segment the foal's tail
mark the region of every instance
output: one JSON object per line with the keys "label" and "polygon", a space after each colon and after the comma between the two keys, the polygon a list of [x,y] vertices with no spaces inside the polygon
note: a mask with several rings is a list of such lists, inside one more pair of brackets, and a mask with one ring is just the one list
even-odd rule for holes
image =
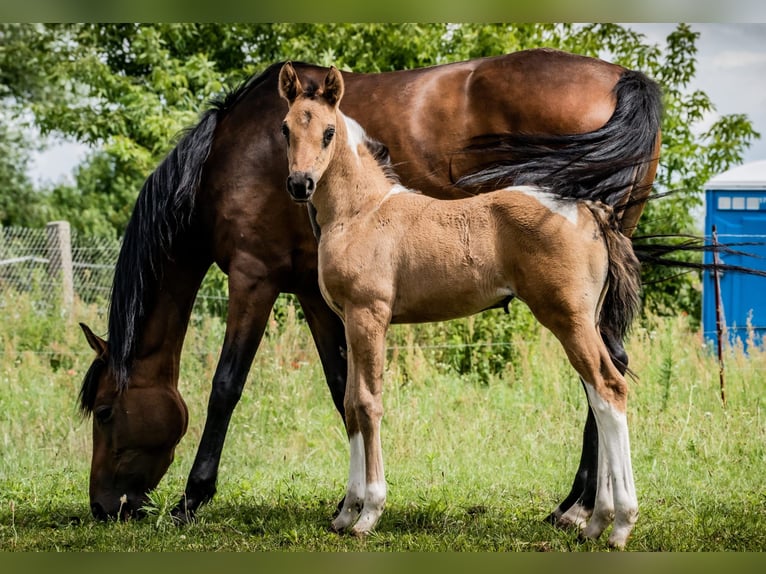
{"label": "foal's tail", "polygon": [[640,306],[641,271],[640,263],[634,252],[631,240],[623,235],[613,209],[599,202],[585,202],[599,224],[605,239],[609,261],[607,287],[599,318],[600,329],[623,340],[631,326]]}

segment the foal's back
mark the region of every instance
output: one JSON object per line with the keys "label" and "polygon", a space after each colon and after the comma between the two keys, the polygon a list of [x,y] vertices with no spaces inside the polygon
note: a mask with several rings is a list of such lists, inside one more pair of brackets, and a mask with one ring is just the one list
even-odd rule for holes
{"label": "foal's back", "polygon": [[[473,314],[496,305],[513,295],[533,306],[538,303],[550,304],[551,293],[560,293],[558,305],[573,306],[569,296],[595,308],[606,276],[606,249],[600,228],[587,204],[557,198],[533,187],[507,189],[455,201],[436,200],[416,193],[400,193],[387,197],[364,225],[357,228],[359,257],[350,256],[353,266],[367,265],[367,273],[356,273],[355,283],[362,292],[374,289],[376,284],[393,286],[393,293],[381,292],[379,296],[391,298],[392,322],[439,321]],[[592,293],[597,298],[583,297],[583,292]]]}

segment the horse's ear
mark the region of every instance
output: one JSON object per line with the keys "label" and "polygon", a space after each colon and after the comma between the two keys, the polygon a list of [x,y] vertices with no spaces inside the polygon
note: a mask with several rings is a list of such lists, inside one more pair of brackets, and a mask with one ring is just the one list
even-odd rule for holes
{"label": "horse's ear", "polygon": [[79,323],[80,326],[84,333],[90,347],[97,353],[98,357],[102,358],[106,356],[108,351],[107,342],[93,333],[91,329],[85,323]]}
{"label": "horse's ear", "polygon": [[280,71],[278,86],[280,96],[287,100],[291,105],[297,97],[302,91],[301,84],[291,62],[287,61],[282,67]]}
{"label": "horse's ear", "polygon": [[331,66],[326,77],[325,76],[323,91],[322,95],[329,104],[336,107],[342,98],[344,91],[344,82],[340,72],[336,67]]}

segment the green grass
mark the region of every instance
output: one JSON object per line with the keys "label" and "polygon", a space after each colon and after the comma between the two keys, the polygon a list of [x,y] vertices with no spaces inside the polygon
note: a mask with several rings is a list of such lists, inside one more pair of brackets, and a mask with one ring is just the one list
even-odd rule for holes
{"label": "green grass", "polygon": [[[76,413],[76,395],[92,356],[75,322],[83,319],[99,332],[106,323],[92,308],[77,308],[73,321],[39,312],[29,299],[1,300],[0,360],[0,550],[124,551],[208,550],[251,551],[604,551],[606,541],[579,543],[575,532],[558,530],[541,521],[568,491],[578,460],[586,405],[584,394],[555,339],[546,332],[508,334],[517,351],[502,377],[460,377],[435,364],[428,350],[419,348],[409,327],[397,327],[392,339],[406,342],[392,351],[385,379],[383,444],[389,490],[387,508],[374,534],[362,540],[329,532],[329,521],[347,483],[348,447],[339,417],[334,411],[308,331],[288,306],[283,329],[271,323],[230,428],[220,470],[217,497],[201,510],[194,525],[175,527],[168,514],[184,487],[202,428],[208,391],[223,334],[223,326],[217,319],[195,319],[185,343],[180,386],[190,408],[191,423],[170,470],[153,495],[148,517],[141,521],[97,523],[89,515],[87,492],[90,451],[90,424]],[[727,407],[720,403],[717,363],[683,318],[646,321],[633,332],[628,347],[638,380],[632,383],[629,411],[634,469],[641,513],[628,551],[760,551],[766,548],[766,425],[764,419],[766,352],[728,349],[726,360]]]}

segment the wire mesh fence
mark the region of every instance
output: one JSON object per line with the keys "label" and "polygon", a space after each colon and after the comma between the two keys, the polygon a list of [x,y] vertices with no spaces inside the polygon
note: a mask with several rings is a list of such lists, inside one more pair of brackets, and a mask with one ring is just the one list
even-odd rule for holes
{"label": "wire mesh fence", "polygon": [[[101,303],[107,301],[120,244],[119,240],[100,237],[86,237],[70,231],[61,221],[42,228],[0,227],[0,290],[12,289],[21,292],[33,292],[43,300],[57,301],[67,289],[86,303]],[[66,229],[67,236],[63,242],[58,229]]]}
{"label": "wire mesh fence", "polygon": [[[121,240],[106,237],[86,236],[69,229],[67,222],[53,222],[44,228],[0,227],[0,291],[13,290],[17,292],[31,293],[40,300],[40,304],[65,305],[75,297],[86,304],[95,304],[102,309],[107,309],[115,268],[121,245]],[[224,313],[227,301],[225,282],[210,273],[197,297],[194,311]]]}

